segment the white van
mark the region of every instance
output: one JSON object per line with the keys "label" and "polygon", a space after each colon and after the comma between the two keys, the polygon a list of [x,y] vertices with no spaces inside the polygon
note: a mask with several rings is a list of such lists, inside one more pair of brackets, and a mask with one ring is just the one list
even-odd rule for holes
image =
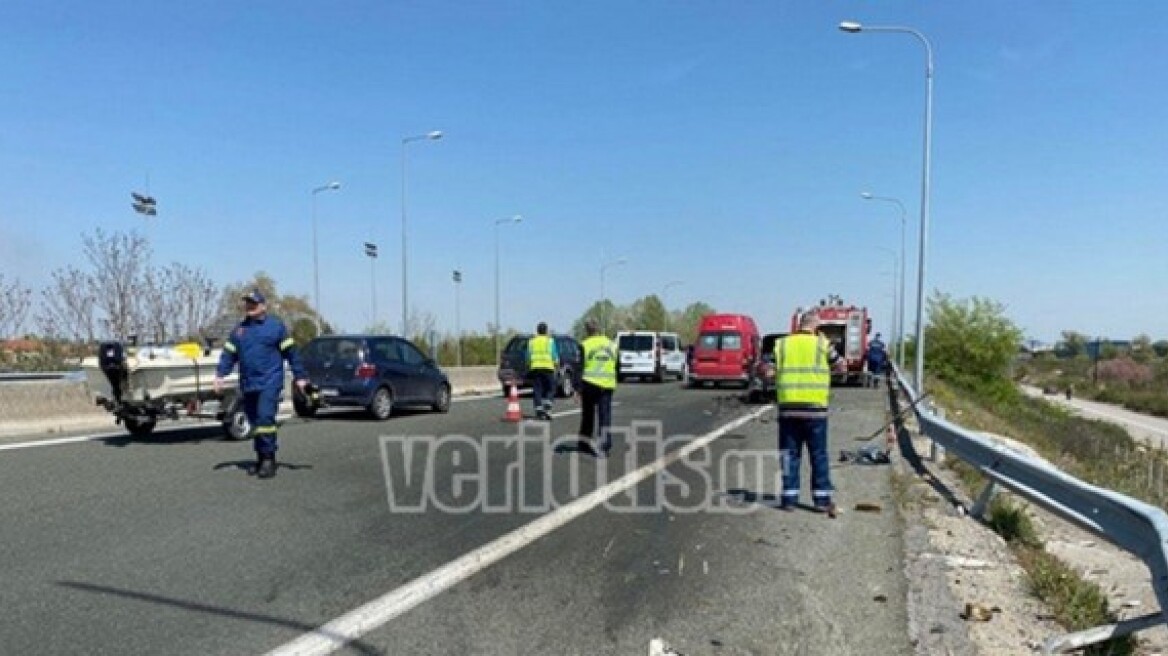
{"label": "white van", "polygon": [[618,381],[634,376],[651,378],[657,382],[663,381],[666,376],[674,376],[681,381],[686,375],[686,357],[676,333],[648,331],[622,331],[617,333],[616,343],[619,353],[617,365]]}

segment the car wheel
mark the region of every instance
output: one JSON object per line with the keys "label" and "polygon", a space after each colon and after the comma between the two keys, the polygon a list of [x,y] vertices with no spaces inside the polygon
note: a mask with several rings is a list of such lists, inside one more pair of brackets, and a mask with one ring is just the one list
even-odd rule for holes
{"label": "car wheel", "polygon": [[380,386],[375,392],[370,403],[367,407],[368,412],[373,418],[383,421],[389,419],[393,411],[393,397],[389,389]]}
{"label": "car wheel", "polygon": [[574,392],[573,379],[571,370],[565,370],[564,374],[561,377],[559,388],[559,395],[563,398],[568,398],[572,396]]}
{"label": "car wheel", "polygon": [[224,419],[222,426],[226,437],[236,441],[243,440],[249,436],[251,432],[251,425],[247,416],[242,407],[242,403],[237,402],[232,404]]}
{"label": "car wheel", "polygon": [[123,421],[125,427],[130,434],[135,437],[144,437],[150,435],[153,431],[156,425],[156,420],[147,418],[146,419],[134,417],[126,417]]}
{"label": "car wheel", "polygon": [[317,408],[308,402],[294,397],[293,402],[294,413],[299,417],[304,418],[313,418],[316,414]]}
{"label": "car wheel", "polygon": [[449,411],[451,404],[451,388],[449,384],[445,383],[441,383],[438,387],[435,400],[432,406],[433,411],[441,413],[445,413]]}
{"label": "car wheel", "polygon": [[664,381],[664,370],[662,367],[658,367],[652,377],[652,381],[656,383],[660,383]]}

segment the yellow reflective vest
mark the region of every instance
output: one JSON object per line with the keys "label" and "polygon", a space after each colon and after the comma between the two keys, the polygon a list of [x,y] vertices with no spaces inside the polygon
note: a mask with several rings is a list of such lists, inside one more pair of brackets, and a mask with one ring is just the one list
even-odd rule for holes
{"label": "yellow reflective vest", "polygon": [[529,370],[555,371],[555,364],[552,354],[552,339],[545,335],[535,335],[528,341],[529,359]]}
{"label": "yellow reflective vest", "polygon": [[583,343],[584,359],[583,381],[604,389],[616,389],[616,350],[612,341],[605,336],[597,335],[585,339]]}
{"label": "yellow reflective vest", "polygon": [[828,407],[831,376],[829,361],[830,344],[825,337],[809,333],[796,333],[777,341],[775,349],[777,402],[781,405],[795,405],[824,408]]}

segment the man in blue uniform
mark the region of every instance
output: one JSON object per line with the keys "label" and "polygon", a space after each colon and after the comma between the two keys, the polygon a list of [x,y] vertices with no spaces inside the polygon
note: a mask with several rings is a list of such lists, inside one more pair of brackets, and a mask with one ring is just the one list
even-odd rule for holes
{"label": "man in blue uniform", "polygon": [[868,372],[868,384],[873,387],[879,387],[880,381],[879,377],[884,375],[888,360],[886,348],[884,343],[881,339],[881,334],[877,333],[872,341],[868,344],[867,360]]}
{"label": "man in blue uniform", "polygon": [[295,349],[295,343],[280,318],[267,315],[266,299],[260,290],[255,289],[242,297],[247,316],[235,327],[225,343],[214,381],[215,392],[221,391],[224,379],[238,362],[240,386],[245,413],[252,427],[254,448],[257,455],[256,474],[261,478],[270,478],[276,475],[277,426],[276,416],[284,384],[284,359],[291,367],[296,385],[302,389],[307,385],[307,379]]}

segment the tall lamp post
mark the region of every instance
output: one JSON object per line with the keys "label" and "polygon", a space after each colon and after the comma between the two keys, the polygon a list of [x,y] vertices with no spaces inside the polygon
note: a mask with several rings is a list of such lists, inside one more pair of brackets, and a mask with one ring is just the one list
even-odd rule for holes
{"label": "tall lamp post", "polygon": [[667,306],[665,303],[666,294],[670,288],[684,284],[684,281],[680,280],[675,280],[667,283],[663,286],[661,297],[665,312],[665,329],[666,331],[670,330],[670,314]]}
{"label": "tall lamp post", "polygon": [[627,259],[622,257],[603,264],[600,268],[600,273],[601,295],[600,302],[601,324],[601,334],[607,336],[607,331],[605,305],[606,300],[605,283],[605,273],[608,268],[623,265],[627,263]]}
{"label": "tall lamp post", "polygon": [[322,331],[321,302],[319,280],[318,236],[317,221],[317,194],[324,191],[334,191],[341,188],[340,182],[334,181],[325,185],[314,188],[311,193],[312,203],[312,213],[314,284],[314,308],[316,316],[316,332],[319,336]]}
{"label": "tall lamp post", "polygon": [[455,321],[456,343],[456,366],[462,367],[462,347],[460,321],[460,290],[462,279],[462,272],[458,270],[454,270],[451,274],[455,289]]}
{"label": "tall lamp post", "polygon": [[407,145],[412,142],[424,140],[437,140],[443,137],[442,131],[432,131],[424,134],[405,137],[401,139],[401,253],[402,279],[402,323],[401,336],[408,339],[408,277],[407,254],[407,206],[406,197]]}
{"label": "tall lamp post", "polygon": [[500,251],[499,226],[505,224],[517,224],[522,222],[523,218],[520,214],[508,218],[496,219],[494,223],[495,249],[495,283],[494,306],[494,322],[495,362],[499,362],[501,349],[500,342],[500,334],[501,330],[500,317]]}
{"label": "tall lamp post", "polygon": [[898,323],[898,315],[897,272],[898,267],[897,260],[897,255],[895,251],[889,248],[881,247],[875,247],[879,250],[889,254],[892,265],[892,269],[891,273],[893,290],[892,291],[893,307],[891,329],[892,340],[897,341],[900,333],[900,327]]}
{"label": "tall lamp post", "polygon": [[376,244],[371,242],[364,242],[364,253],[370,259],[371,273],[371,308],[370,323],[371,327],[376,327],[377,323],[376,288],[376,260],[378,256],[378,248]]}
{"label": "tall lamp post", "polygon": [[906,209],[899,199],[892,197],[877,196],[867,192],[862,192],[860,196],[866,200],[878,200],[895,204],[899,209],[900,214],[901,232],[899,295],[899,309],[897,313],[897,324],[898,328],[894,334],[898,344],[898,366],[903,372],[904,362],[904,324],[905,302],[906,228]]}
{"label": "tall lamp post", "polygon": [[874,32],[904,33],[915,37],[924,46],[926,58],[926,74],[923,153],[918,264],[918,282],[917,295],[915,348],[915,384],[918,395],[924,394],[924,302],[926,271],[926,252],[929,216],[932,110],[932,97],[934,70],[932,45],[921,32],[911,28],[896,26],[864,26],[857,22],[846,21],[839,24],[839,29],[847,33]]}

